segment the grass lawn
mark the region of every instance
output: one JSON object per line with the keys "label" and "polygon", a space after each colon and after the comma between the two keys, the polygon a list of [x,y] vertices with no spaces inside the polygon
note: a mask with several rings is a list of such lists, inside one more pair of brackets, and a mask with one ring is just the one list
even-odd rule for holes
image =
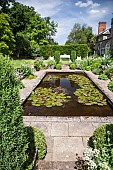
{"label": "grass lawn", "polygon": [[22,64],[23,64],[27,65],[25,64],[29,65],[33,65],[35,60],[31,59],[23,59],[19,60],[13,60],[12,63],[15,69],[18,68],[20,68]]}

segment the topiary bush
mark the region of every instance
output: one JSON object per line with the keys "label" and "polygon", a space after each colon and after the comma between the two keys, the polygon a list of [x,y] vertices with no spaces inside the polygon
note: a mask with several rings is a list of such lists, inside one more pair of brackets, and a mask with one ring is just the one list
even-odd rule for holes
{"label": "topiary bush", "polygon": [[76,57],[76,51],[72,50],[71,52],[70,59],[73,63],[75,63]]}
{"label": "topiary bush", "polygon": [[60,61],[60,52],[59,51],[55,51],[54,58],[54,59],[57,65]]}
{"label": "topiary bush", "polygon": [[[92,140],[93,138],[94,148],[99,149],[103,149],[104,146],[108,144],[108,142],[112,144],[113,144],[113,124],[105,124],[101,126],[96,129],[93,134],[93,136]],[[109,142],[108,140],[109,137]]]}
{"label": "topiary bush", "polygon": [[74,64],[70,64],[70,69],[76,70],[74,69],[76,69],[76,65]]}
{"label": "topiary bush", "polygon": [[27,133],[29,144],[28,157],[28,161],[26,163],[25,170],[32,170],[33,168],[33,164],[35,159],[41,160],[44,159],[45,155],[46,156],[47,149],[46,140],[44,135],[42,131],[35,127],[30,127],[28,126],[26,127]]}
{"label": "topiary bush", "polygon": [[56,64],[56,69],[61,70],[59,69],[63,69],[62,68],[61,64]]}
{"label": "topiary bush", "polygon": [[47,149],[46,140],[43,132],[39,129],[35,127],[25,127],[27,128],[27,132],[30,145],[30,150],[36,150],[38,151],[38,155],[37,156],[38,160],[40,160],[44,159],[45,155],[46,155]]}
{"label": "topiary bush", "polygon": [[24,165],[27,160],[27,152],[28,146],[26,130],[23,123],[22,110],[20,103],[19,93],[17,85],[17,79],[14,73],[14,69],[11,64],[11,61],[9,57],[3,57],[1,54],[0,59],[0,169],[3,170],[24,170]]}

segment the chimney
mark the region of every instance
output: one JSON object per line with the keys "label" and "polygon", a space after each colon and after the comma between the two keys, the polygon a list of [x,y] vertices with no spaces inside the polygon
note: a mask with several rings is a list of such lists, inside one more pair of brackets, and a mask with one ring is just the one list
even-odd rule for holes
{"label": "chimney", "polygon": [[106,30],[106,22],[99,22],[98,25],[98,34]]}

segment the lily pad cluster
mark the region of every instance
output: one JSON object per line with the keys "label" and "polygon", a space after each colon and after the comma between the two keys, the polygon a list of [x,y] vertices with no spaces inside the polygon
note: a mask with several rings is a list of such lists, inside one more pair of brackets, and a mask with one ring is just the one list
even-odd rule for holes
{"label": "lily pad cluster", "polygon": [[67,76],[68,79],[72,81],[75,81],[73,82],[81,86],[84,84],[91,84],[91,82],[88,78],[83,75],[79,75],[74,74]]}
{"label": "lily pad cluster", "polygon": [[76,83],[80,85],[80,88],[75,91],[74,93],[78,98],[78,102],[83,104],[86,105],[96,105],[100,106],[107,105],[106,99],[104,99],[104,97],[100,92],[99,90],[95,88],[95,87],[90,80],[82,75],[69,75],[68,78]]}
{"label": "lily pad cluster", "polygon": [[67,102],[70,97],[63,93],[63,89],[62,91],[60,87],[59,89],[57,88],[56,90],[51,88],[44,88],[40,87],[36,89],[35,92],[33,92],[29,99],[27,99],[32,101],[32,105],[37,106],[45,106],[49,108],[49,107],[58,106],[62,106],[64,102]]}
{"label": "lily pad cluster", "polygon": [[50,81],[59,79],[60,78],[56,75],[50,75],[46,76],[43,80],[44,81]]}

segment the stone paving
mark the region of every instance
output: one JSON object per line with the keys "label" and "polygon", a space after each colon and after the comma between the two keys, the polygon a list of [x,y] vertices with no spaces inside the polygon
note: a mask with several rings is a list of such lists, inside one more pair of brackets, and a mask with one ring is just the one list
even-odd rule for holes
{"label": "stone paving", "polygon": [[[83,116],[77,117],[52,117],[46,116],[48,117],[40,116],[23,116],[23,119],[26,126],[32,126],[37,127],[43,131],[45,135],[47,144],[47,153],[44,161],[39,161],[39,165],[38,169],[43,170],[66,170],[66,169],[70,170],[74,169],[74,163],[76,159],[76,153],[82,156],[84,149],[86,148],[95,129],[99,126],[106,123],[113,123],[113,117],[81,117]],[[26,88],[21,90],[20,91],[21,105],[37,85],[45,75],[47,71],[54,71],[52,70],[45,70],[37,72],[36,71],[37,79],[33,80],[23,80],[23,84],[24,83]],[[113,92],[109,91],[107,87],[108,80],[103,82],[103,81],[98,80],[98,77],[92,73],[88,71],[86,73],[107,96],[113,103]],[[73,72],[69,70],[67,70],[69,69],[65,69],[61,71],[68,72]],[[53,70],[57,72],[59,71],[57,70]]]}

